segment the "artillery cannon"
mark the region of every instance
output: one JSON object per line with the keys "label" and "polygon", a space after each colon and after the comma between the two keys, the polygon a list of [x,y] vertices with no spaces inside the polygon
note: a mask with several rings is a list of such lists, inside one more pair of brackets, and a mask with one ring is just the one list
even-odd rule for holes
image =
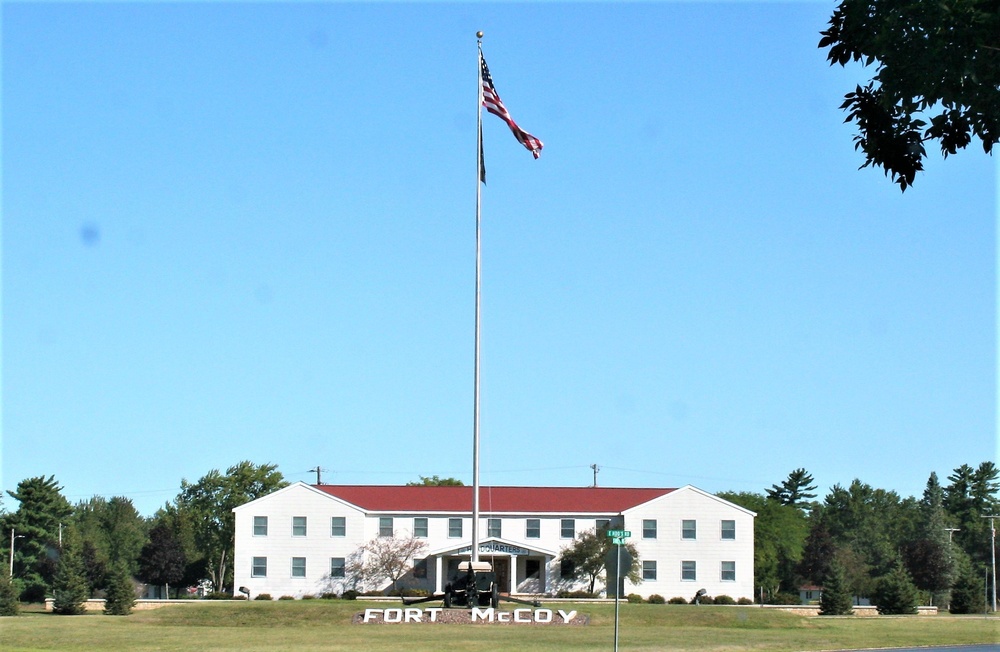
{"label": "artillery cannon", "polygon": [[541,604],[537,601],[529,601],[500,595],[495,572],[489,562],[475,561],[464,561],[459,564],[459,575],[445,585],[444,592],[421,598],[402,599],[405,605],[442,600],[444,608],[461,607],[498,607],[500,601],[512,602],[537,607]]}

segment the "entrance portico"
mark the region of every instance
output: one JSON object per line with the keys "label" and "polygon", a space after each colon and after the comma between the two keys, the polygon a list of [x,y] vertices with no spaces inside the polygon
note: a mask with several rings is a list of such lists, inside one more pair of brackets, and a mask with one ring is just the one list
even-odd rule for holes
{"label": "entrance portico", "polygon": [[[546,592],[553,584],[550,574],[551,563],[557,556],[557,552],[535,548],[531,548],[498,538],[489,538],[479,543],[479,560],[491,563],[496,574],[496,581],[500,592],[506,594],[540,594]],[[471,542],[465,541],[462,545],[429,552],[427,562],[435,568],[435,592],[443,591],[445,585],[457,576],[459,562],[471,560]]]}

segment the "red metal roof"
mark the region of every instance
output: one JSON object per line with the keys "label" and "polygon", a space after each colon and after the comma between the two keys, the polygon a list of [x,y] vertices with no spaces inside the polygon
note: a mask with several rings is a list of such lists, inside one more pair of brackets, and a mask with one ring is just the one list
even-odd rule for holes
{"label": "red metal roof", "polygon": [[[617,514],[627,509],[667,494],[675,490],[663,488],[524,487],[480,487],[480,509],[482,513],[576,514],[581,513]],[[398,513],[435,512],[472,513],[472,486],[396,486],[374,485],[313,485],[318,489],[370,512],[393,512]]]}

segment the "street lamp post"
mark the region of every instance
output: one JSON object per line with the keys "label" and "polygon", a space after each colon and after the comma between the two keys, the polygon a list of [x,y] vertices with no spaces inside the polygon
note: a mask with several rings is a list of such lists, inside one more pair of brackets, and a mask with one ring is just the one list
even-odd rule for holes
{"label": "street lamp post", "polygon": [[995,519],[999,517],[996,515],[985,515],[981,517],[990,519],[991,535],[991,555],[992,577],[992,608],[993,612],[997,612],[996,569],[996,536]]}
{"label": "street lamp post", "polygon": [[20,538],[24,538],[24,535],[15,535],[15,529],[11,527],[11,534],[10,549],[9,553],[10,557],[9,562],[9,577],[12,578],[13,576],[13,572],[14,550],[15,540]]}

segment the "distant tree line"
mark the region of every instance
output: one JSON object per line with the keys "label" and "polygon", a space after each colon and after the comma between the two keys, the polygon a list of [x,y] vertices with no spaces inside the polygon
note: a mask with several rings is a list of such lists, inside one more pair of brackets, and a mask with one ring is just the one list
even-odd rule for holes
{"label": "distant tree line", "polygon": [[[1000,471],[991,461],[974,468],[966,464],[954,470],[943,486],[932,472],[921,497],[903,497],[856,480],[848,486],[835,485],[821,501],[816,500],[814,479],[805,469],[794,469],[784,481],[762,492],[723,492],[718,495],[755,512],[755,597],[766,602],[798,602],[798,589],[805,584],[823,587],[829,613],[848,611],[854,597],[864,597],[883,602],[934,604],[960,612],[982,611],[990,573],[990,521],[983,515],[1000,514]],[[0,612],[12,601],[38,602],[53,596],[61,613],[73,613],[90,596],[107,597],[127,613],[124,584],[133,580],[163,587],[163,596],[175,596],[189,587],[209,584],[215,592],[232,593],[235,534],[233,508],[288,485],[275,465],[243,461],[223,471],[213,469],[194,483],[182,479],[178,495],[149,518],[141,516],[128,497],[96,497],[71,505],[54,476],[26,478],[7,494],[18,503],[12,512],[0,502],[0,555],[9,561],[11,534],[14,538],[13,580],[0,582]],[[421,476],[417,485],[461,485],[457,479]],[[588,573],[586,550],[575,566]]]}
{"label": "distant tree line", "polygon": [[[1000,514],[1000,472],[993,462],[984,462],[975,468],[965,464],[954,470],[943,486],[936,473],[931,472],[922,496],[902,498],[895,492],[875,488],[857,479],[848,486],[834,485],[822,501],[815,501],[813,478],[803,469],[795,469],[786,480],[763,493],[725,492],[718,495],[757,513],[755,524],[755,584],[761,600],[773,602],[798,602],[799,587],[811,585],[853,598],[870,598],[875,605],[896,601],[933,605],[959,612],[982,612],[988,583],[992,581],[990,520],[984,515]],[[907,613],[911,607],[902,608],[894,613]]]}
{"label": "distant tree line", "polygon": [[189,587],[210,583],[214,590],[232,592],[232,560],[236,534],[232,508],[288,485],[275,465],[243,461],[222,472],[214,469],[194,483],[182,480],[179,494],[148,519],[140,515],[129,498],[118,496],[107,499],[97,496],[73,506],[62,494],[62,488],[53,476],[26,478],[7,494],[17,502],[17,510],[7,511],[0,503],[0,526],[3,532],[1,547],[3,558],[9,564],[12,532],[14,545],[12,580],[1,585],[24,602],[41,602],[47,597],[55,598],[55,610],[60,613],[79,613],[80,605],[89,597],[107,597],[110,605],[124,596],[123,583],[135,580],[162,587],[166,597]]}

